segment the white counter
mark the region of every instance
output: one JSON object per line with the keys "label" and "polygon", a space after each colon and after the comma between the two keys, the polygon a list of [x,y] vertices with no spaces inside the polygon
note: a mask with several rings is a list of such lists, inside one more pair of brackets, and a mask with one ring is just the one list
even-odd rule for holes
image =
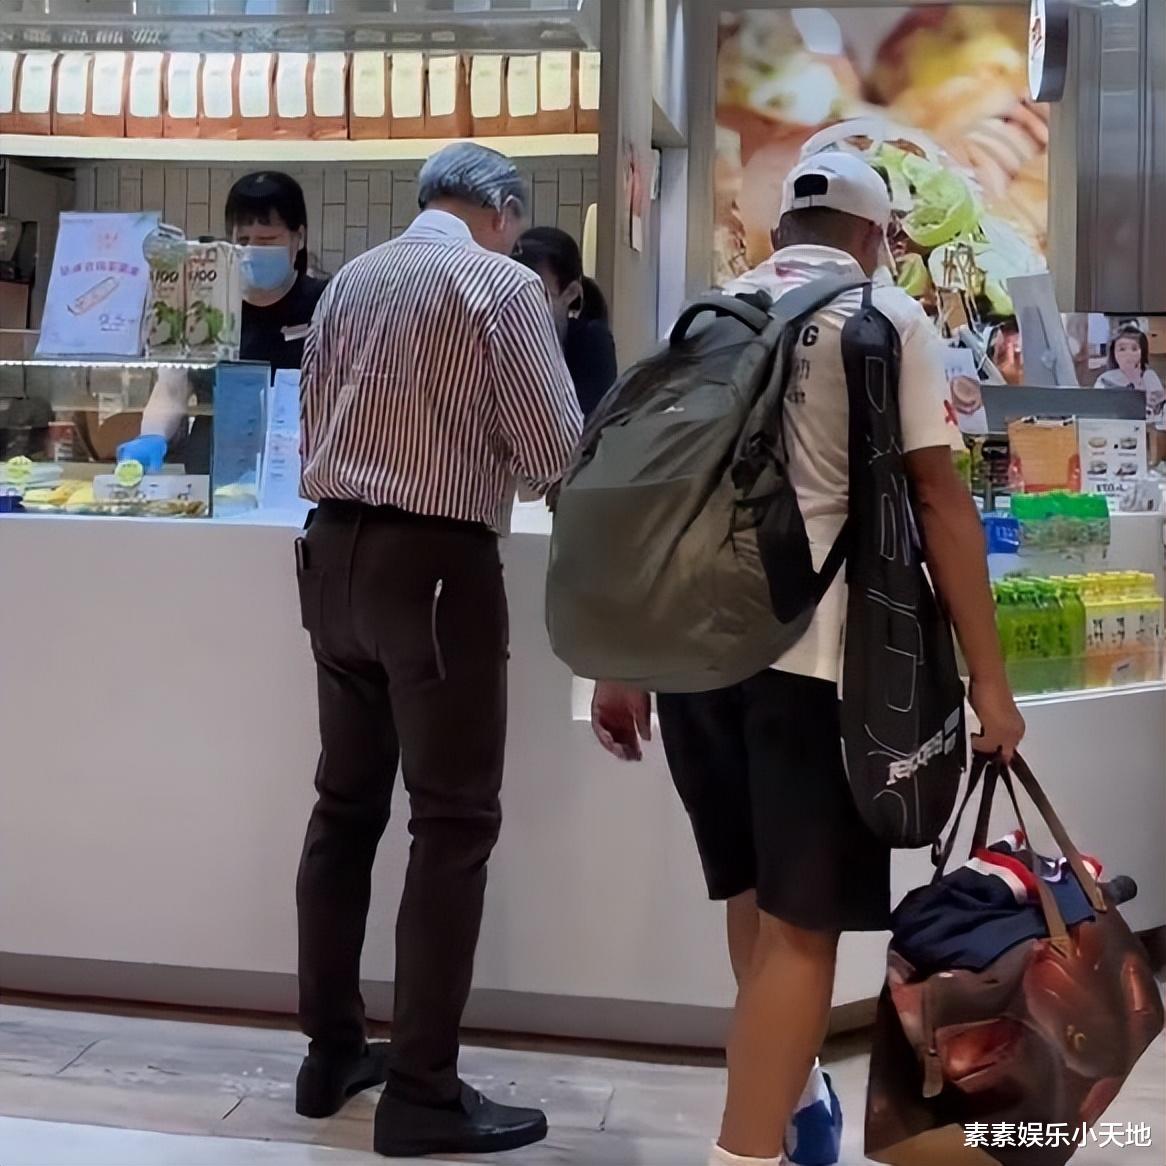
{"label": "white counter", "polygon": [[[294,1006],[296,865],[310,806],[316,745],[313,669],[297,612],[290,525],[41,518],[0,518],[0,984],[23,989],[287,1010]],[[671,787],[657,743],[639,768],[607,759],[572,712],[572,677],[550,654],[541,619],[546,519],[521,507],[505,551],[512,629],[511,711],[502,839],[493,862],[469,1021],[481,1026],[689,1043],[716,1042],[730,990],[719,909],[707,903],[686,818]],[[1141,883],[1142,895],[1127,914],[1143,930],[1166,923],[1166,775],[1166,698],[1155,688],[1030,703],[1030,756],[1080,846]],[[388,1013],[396,900],[405,862],[404,807],[401,798],[379,862],[364,966],[372,1015]],[[869,999],[880,986],[885,936],[845,940],[836,1003]],[[925,853],[897,857],[896,890],[905,890],[929,871]]]}

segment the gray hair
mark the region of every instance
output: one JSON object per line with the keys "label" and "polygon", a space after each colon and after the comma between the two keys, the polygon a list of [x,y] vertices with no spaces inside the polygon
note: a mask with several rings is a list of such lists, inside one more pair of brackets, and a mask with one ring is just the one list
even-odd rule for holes
{"label": "gray hair", "polygon": [[462,141],[447,146],[428,159],[421,169],[418,180],[418,202],[423,210],[435,199],[450,198],[501,211],[510,203],[516,203],[525,213],[529,200],[527,186],[513,161],[501,153],[470,141]]}

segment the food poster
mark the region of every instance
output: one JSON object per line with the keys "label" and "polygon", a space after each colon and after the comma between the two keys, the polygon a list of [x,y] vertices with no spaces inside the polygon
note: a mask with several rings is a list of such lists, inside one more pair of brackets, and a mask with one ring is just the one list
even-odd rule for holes
{"label": "food poster", "polygon": [[143,322],[150,278],[142,247],[146,236],[158,224],[158,212],[118,214],[63,213],[61,218],[37,351],[37,356],[93,356],[135,358],[141,354]]}
{"label": "food poster", "polygon": [[1077,424],[1083,491],[1114,497],[1120,496],[1147,475],[1146,427],[1145,422],[1081,418]]}
{"label": "food poster", "polygon": [[897,282],[942,321],[954,308],[984,336],[1016,334],[1007,280],[1045,270],[1048,199],[1048,109],[1028,98],[1026,13],[1022,10],[961,4],[851,9],[821,7],[786,10],[745,10],[722,17],[719,43],[716,192],[716,278],[721,284],[766,259],[785,176],[804,154],[836,145],[862,154],[884,174],[892,191],[895,214],[889,235]]}

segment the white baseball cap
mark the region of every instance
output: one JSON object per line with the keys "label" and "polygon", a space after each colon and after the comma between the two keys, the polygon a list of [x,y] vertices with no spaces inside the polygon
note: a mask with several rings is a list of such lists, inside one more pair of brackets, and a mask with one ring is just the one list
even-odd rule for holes
{"label": "white baseball cap", "polygon": [[845,213],[875,224],[885,231],[890,224],[892,212],[891,197],[883,178],[862,158],[841,150],[827,150],[804,159],[789,174],[784,183],[781,213],[802,209],[823,208]]}

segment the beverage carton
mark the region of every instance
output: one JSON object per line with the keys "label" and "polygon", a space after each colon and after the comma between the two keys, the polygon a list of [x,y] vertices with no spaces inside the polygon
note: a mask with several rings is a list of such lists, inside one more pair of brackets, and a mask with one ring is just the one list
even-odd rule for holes
{"label": "beverage carton", "polygon": [[240,325],[242,301],[239,262],[239,249],[224,241],[200,241],[188,247],[185,268],[185,332],[188,354],[195,359],[220,360],[238,360],[240,340]]}

